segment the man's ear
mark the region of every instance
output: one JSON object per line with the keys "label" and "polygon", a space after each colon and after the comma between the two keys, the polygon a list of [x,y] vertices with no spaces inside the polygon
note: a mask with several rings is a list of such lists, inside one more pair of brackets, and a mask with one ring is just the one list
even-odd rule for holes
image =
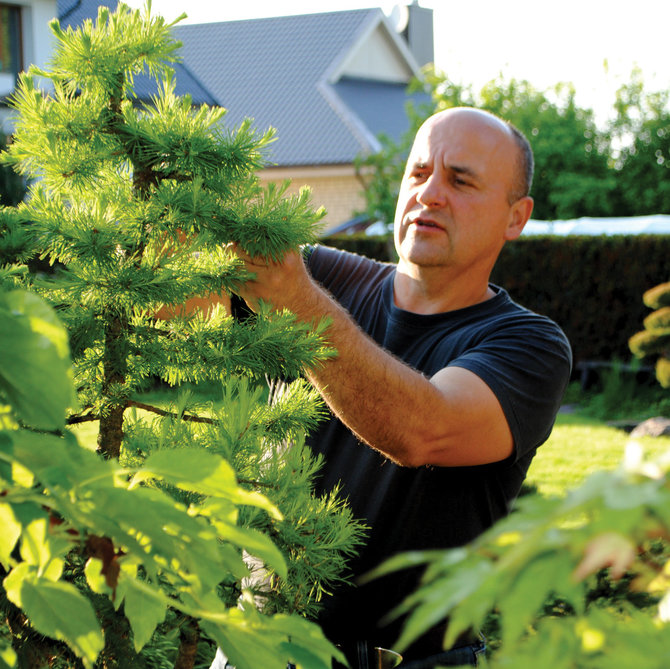
{"label": "man's ear", "polygon": [[525,225],[529,219],[533,210],[534,202],[530,196],[525,196],[514,202],[510,209],[510,216],[508,225],[505,234],[505,240],[509,241],[517,239],[521,234]]}

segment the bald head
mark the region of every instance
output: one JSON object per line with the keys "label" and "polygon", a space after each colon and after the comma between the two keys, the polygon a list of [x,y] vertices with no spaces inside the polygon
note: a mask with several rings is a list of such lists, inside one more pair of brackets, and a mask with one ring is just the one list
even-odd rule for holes
{"label": "bald head", "polygon": [[456,121],[475,132],[484,133],[491,133],[509,141],[514,161],[514,172],[508,195],[508,200],[510,204],[529,194],[532,183],[534,168],[534,160],[532,150],[526,137],[514,126],[491,113],[483,110],[467,107],[454,107],[437,113],[428,118],[419,131],[426,130],[448,120]]}

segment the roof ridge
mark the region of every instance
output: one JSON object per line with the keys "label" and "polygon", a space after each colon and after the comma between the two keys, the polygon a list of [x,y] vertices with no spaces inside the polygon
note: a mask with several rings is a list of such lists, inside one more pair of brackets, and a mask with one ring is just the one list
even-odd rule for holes
{"label": "roof ridge", "polygon": [[345,10],[333,10],[320,12],[300,13],[277,16],[273,16],[241,19],[233,19],[226,21],[205,22],[184,24],[177,26],[178,30],[199,26],[215,26],[223,24],[244,23],[269,22],[280,21],[292,19],[300,19],[318,16],[352,14],[360,13],[361,14],[378,11],[383,13],[379,7],[372,7],[368,8],[364,8]]}

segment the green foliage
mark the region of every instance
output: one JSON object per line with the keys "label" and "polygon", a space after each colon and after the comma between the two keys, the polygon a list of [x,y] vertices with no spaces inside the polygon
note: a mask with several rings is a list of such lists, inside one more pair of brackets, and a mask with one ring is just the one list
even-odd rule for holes
{"label": "green foliage", "polygon": [[[243,323],[235,322],[221,305],[195,310],[180,306],[197,297],[222,302],[249,277],[232,251],[232,241],[248,252],[274,258],[313,240],[322,212],[312,210],[307,190],[287,198],[285,185],[260,188],[254,171],[263,166],[271,132],[259,136],[248,121],[233,130],[223,126],[224,109],[193,106],[189,98],[176,98],[170,67],[178,46],[164,20],[120,6],[114,14],[100,7],[98,18],[73,31],[52,23],[56,46],[50,71],[32,69],[22,76],[12,103],[17,111],[16,135],[3,159],[32,181],[29,198],[15,209],[0,209],[0,286],[13,286],[27,276],[22,264],[36,252],[53,265],[52,273],[30,277],[31,287],[51,304],[55,313],[33,294],[10,292],[0,303],[0,398],[4,405],[0,449],[1,532],[0,561],[6,573],[0,600],[19,662],[35,667],[47,663],[108,667],[192,666],[197,645],[211,653],[218,643],[238,668],[283,667],[288,659],[302,667],[326,668],[336,651],[308,619],[329,587],[345,576],[344,563],[360,540],[362,530],[336,495],[314,499],[310,485],[320,464],[304,445],[304,433],[320,418],[321,402],[299,380],[275,406],[267,407],[261,386],[266,376],[296,378],[304,368],[334,355],[322,339],[325,322],[312,330],[289,313],[275,313],[269,304]],[[197,407],[184,395],[165,408],[142,403],[142,390],[157,380],[172,385],[210,383],[222,388],[223,401],[215,407]],[[159,78],[157,93],[149,104],[137,103],[132,79],[142,71]],[[97,450],[79,445],[65,426],[89,421],[98,423]],[[38,76],[51,79],[54,93],[46,95],[34,84]]]}
{"label": "green foliage", "polygon": [[[26,189],[23,179],[7,166],[0,161],[0,207],[7,206],[14,206],[23,200],[25,195]],[[0,154],[7,148],[7,139],[4,134],[0,133]]]}
{"label": "green foliage", "polygon": [[33,254],[31,237],[29,231],[29,226],[25,216],[12,207],[0,207],[0,288],[10,289],[24,283],[28,272],[27,263],[31,258]]}
{"label": "green foliage", "polygon": [[639,358],[653,356],[657,357],[656,370],[656,377],[663,388],[670,388],[670,307],[666,306],[670,298],[670,284],[665,282],[646,291],[643,296],[644,304],[657,310],[644,319],[644,330],[633,335],[629,341],[630,350]]}
{"label": "green foliage", "polygon": [[670,114],[668,92],[645,93],[640,71],[634,71],[630,83],[618,90],[615,105],[617,117],[601,128],[596,125],[593,110],[577,106],[574,87],[560,82],[547,91],[538,91],[529,81],[494,79],[477,92],[450,80],[445,74],[430,67],[422,72],[422,82],[414,81],[409,90],[422,90],[431,96],[432,104],[409,110],[410,128],[397,143],[382,137],[382,149],[379,154],[361,159],[360,164],[368,167],[366,186],[367,213],[387,222],[393,221],[394,205],[405,160],[415,132],[421,122],[433,112],[457,106],[475,106],[492,112],[513,123],[529,138],[535,155],[535,176],[531,194],[535,201],[533,217],[546,220],[565,219],[586,216],[620,216],[662,213],[670,210]]}
{"label": "green foliage", "polygon": [[[617,471],[594,473],[585,483],[560,499],[529,495],[520,498],[517,510],[466,547],[455,550],[406,554],[386,562],[373,576],[416,565],[427,565],[421,586],[393,614],[410,613],[399,645],[404,647],[436,621],[449,617],[446,648],[463,632],[480,626],[491,610],[498,612],[502,643],[490,662],[491,666],[530,667],[664,667],[670,656],[667,604],[670,594],[666,553],[649,541],[650,536],[670,537],[668,473],[670,462],[667,456],[657,461],[646,461],[638,448],[631,444],[621,467]],[[618,585],[606,580],[600,569],[611,565],[616,578],[627,568],[626,578]]]}
{"label": "green foliage", "polygon": [[615,102],[616,115],[611,130],[614,143],[622,147],[615,159],[615,166],[617,170],[617,186],[622,208],[620,215],[665,213],[670,211],[670,110],[669,106],[670,94],[666,91],[646,93],[641,72],[637,69],[632,72],[630,81],[618,90]]}
{"label": "green foliage", "polygon": [[[56,317],[55,313],[36,296],[26,292],[15,291],[2,294],[0,301],[0,347],[5,355],[0,383],[0,392],[13,406],[17,419],[39,429],[51,430],[60,428],[65,411],[75,400],[71,382],[70,359],[66,335]],[[53,376],[52,384],[45,384],[42,369],[50,366]],[[45,343],[50,345],[47,349]]]}
{"label": "green foliage", "polygon": [[482,107],[513,123],[528,137],[533,149],[536,167],[532,190],[535,201],[533,217],[547,220],[562,219],[584,216],[616,215],[612,200],[615,185],[614,176],[608,172],[608,143],[596,127],[592,111],[579,108],[575,102],[575,91],[571,86],[558,84],[553,91],[539,92],[526,81],[509,81],[496,80],[489,83],[481,90],[479,103]]}
{"label": "green foliage", "polygon": [[[224,574],[240,579],[250,574],[239,549],[243,548],[262,562],[279,578],[287,579],[287,565],[282,553],[266,534],[238,522],[239,513],[253,513],[268,519],[264,522],[280,524],[285,521],[275,505],[257,491],[239,485],[232,467],[219,455],[206,450],[174,447],[155,450],[138,466],[122,466],[114,460],[104,460],[79,444],[65,428],[65,408],[73,393],[64,371],[64,330],[54,321],[54,313],[40,300],[27,293],[17,292],[1,296],[14,307],[2,317],[14,334],[0,347],[3,412],[3,428],[0,432],[0,484],[2,488],[0,564],[5,573],[3,588],[10,605],[8,617],[18,628],[28,618],[34,631],[65,642],[87,666],[93,666],[105,643],[91,601],[96,594],[108,598],[117,610],[122,608],[130,624],[134,651],[140,651],[170,608],[197,618],[213,639],[228,649],[230,637],[246,638],[246,643],[234,642],[231,654],[239,667],[283,666],[277,658],[311,659],[301,666],[326,667],[332,649],[314,626],[287,615],[272,618],[256,613],[249,594],[243,608],[230,607],[215,595]],[[26,415],[23,406],[26,393],[35,391],[34,376],[38,372],[49,391],[36,397],[35,408],[45,409],[39,424],[55,433],[36,432],[32,414]],[[80,550],[85,563],[85,587],[77,586],[65,576]],[[26,374],[11,381],[14,359],[20,360]],[[49,645],[30,636],[32,652],[47,651]],[[188,504],[176,500],[171,488],[189,496]],[[118,666],[133,666],[129,655]],[[39,345],[40,356],[32,356]]]}

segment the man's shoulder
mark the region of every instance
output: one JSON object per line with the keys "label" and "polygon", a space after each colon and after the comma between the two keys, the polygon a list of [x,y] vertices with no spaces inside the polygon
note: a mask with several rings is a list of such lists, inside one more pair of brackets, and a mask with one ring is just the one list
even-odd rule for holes
{"label": "man's shoulder", "polygon": [[326,284],[343,281],[372,282],[380,280],[394,270],[395,264],[382,262],[351,252],[321,245],[317,245],[309,249],[306,258],[309,271],[316,280]]}
{"label": "man's shoulder", "polygon": [[517,349],[519,341],[524,341],[524,349],[531,350],[538,346],[542,348],[546,347],[557,351],[571,363],[572,354],[569,341],[559,324],[549,317],[534,311],[514,301],[504,289],[494,286],[498,293],[497,297],[499,309],[494,311],[488,324],[491,330],[491,337],[514,342]]}

